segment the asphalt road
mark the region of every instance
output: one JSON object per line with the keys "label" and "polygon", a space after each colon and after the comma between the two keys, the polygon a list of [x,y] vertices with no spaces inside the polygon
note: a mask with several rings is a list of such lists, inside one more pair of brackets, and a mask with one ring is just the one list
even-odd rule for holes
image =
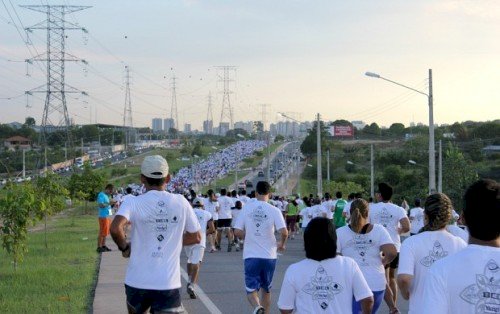
{"label": "asphalt road", "polygon": [[[199,285],[206,296],[203,301],[199,298],[194,300],[190,299],[185,290],[186,282],[183,278],[183,286],[182,290],[183,304],[188,313],[249,313],[253,310],[246,300],[246,294],[244,286],[244,278],[242,252],[236,252],[234,251],[229,253],[224,250],[219,252],[211,253],[206,252],[203,264],[200,271],[199,280]],[[290,264],[297,262],[304,258],[302,233],[293,240],[289,240],[287,244],[287,249],[283,255],[279,256],[273,281],[272,296],[272,306],[271,313],[279,313],[277,302],[285,271]],[[408,302],[400,298],[398,302],[400,311],[407,314],[408,308]],[[388,309],[384,303],[377,313],[388,313]],[[180,259],[184,269],[185,267],[186,258],[183,254]],[[222,247],[227,249],[227,243],[224,238]]]}

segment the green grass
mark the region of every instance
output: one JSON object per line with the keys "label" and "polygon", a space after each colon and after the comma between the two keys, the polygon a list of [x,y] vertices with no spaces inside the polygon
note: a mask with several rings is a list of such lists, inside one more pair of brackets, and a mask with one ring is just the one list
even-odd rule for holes
{"label": "green grass", "polygon": [[44,248],[44,231],[31,232],[28,236],[28,252],[16,270],[5,250],[0,250],[0,307],[4,313],[86,313],[93,302],[91,293],[96,276],[96,263],[99,257],[95,251],[98,228],[96,216],[92,215],[81,215],[81,211],[75,211],[71,217],[61,217],[50,223],[48,233],[48,249]]}

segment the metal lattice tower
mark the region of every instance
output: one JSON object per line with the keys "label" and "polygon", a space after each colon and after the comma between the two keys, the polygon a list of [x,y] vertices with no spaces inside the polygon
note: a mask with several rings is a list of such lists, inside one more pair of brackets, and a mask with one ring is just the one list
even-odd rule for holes
{"label": "metal lattice tower", "polygon": [[179,126],[178,113],[176,95],[176,79],[177,79],[174,74],[172,77],[171,89],[172,93],[171,105],[171,109],[170,118],[173,119],[173,126],[178,132],[179,130]]}
{"label": "metal lattice tower", "polygon": [[218,82],[223,83],[223,88],[222,95],[223,93],[222,104],[221,115],[219,127],[219,135],[221,135],[222,128],[220,126],[223,121],[224,123],[224,118],[227,118],[229,121],[229,128],[232,129],[233,127],[233,111],[231,105],[230,95],[234,93],[230,88],[230,83],[235,81],[230,76],[231,72],[236,72],[236,66],[217,66],[216,68],[217,70]]}
{"label": "metal lattice tower", "polygon": [[212,106],[213,108],[212,101],[212,97],[211,92],[209,92],[208,99],[207,116],[207,121],[213,121],[213,113]]}
{"label": "metal lattice tower", "polygon": [[30,95],[34,93],[45,93],[46,95],[42,120],[41,143],[46,146],[47,138],[47,134],[52,130],[60,128],[65,128],[67,138],[67,142],[71,147],[73,144],[70,130],[71,124],[67,108],[66,97],[66,93],[85,93],[65,83],[65,61],[82,62],[86,64],[85,60],[79,59],[65,51],[66,30],[81,30],[87,33],[86,29],[64,19],[66,15],[74,12],[83,10],[92,7],[90,6],[48,5],[22,5],[19,6],[34,11],[43,13],[47,16],[46,20],[27,28],[26,31],[31,32],[34,30],[47,30],[47,51],[32,58],[26,60],[26,62],[41,61],[47,63],[46,71],[47,83],[24,93]]}
{"label": "metal lattice tower", "polygon": [[131,142],[132,135],[131,133],[133,127],[132,110],[130,91],[130,70],[128,66],[125,66],[125,99],[123,119],[123,125],[125,132],[125,141],[126,145]]}

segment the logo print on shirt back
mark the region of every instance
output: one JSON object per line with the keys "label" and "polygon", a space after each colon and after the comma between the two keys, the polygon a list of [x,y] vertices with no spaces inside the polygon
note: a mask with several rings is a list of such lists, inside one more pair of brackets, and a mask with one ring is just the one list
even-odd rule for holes
{"label": "logo print on shirt back", "polygon": [[378,216],[378,223],[382,224],[386,229],[391,223],[393,217],[388,211],[385,207],[378,213],[377,218]]}
{"label": "logo print on shirt back", "polygon": [[476,283],[469,286],[462,291],[460,295],[461,298],[468,303],[475,305],[475,313],[500,313],[500,268],[495,260],[489,260],[484,269],[484,274],[476,274]]}
{"label": "logo print on shirt back", "polygon": [[329,302],[333,300],[335,295],[341,293],[343,289],[341,285],[333,281],[333,277],[328,275],[325,269],[320,265],[317,269],[315,275],[311,277],[311,281],[303,287],[302,291],[312,296],[313,300],[318,302],[318,305],[324,310],[329,306]]}
{"label": "logo print on shirt back", "polygon": [[433,247],[431,251],[429,251],[429,255],[420,260],[420,263],[425,266],[428,267],[432,266],[433,263],[438,260],[448,255],[448,252],[444,250],[442,246],[439,241],[435,241]]}

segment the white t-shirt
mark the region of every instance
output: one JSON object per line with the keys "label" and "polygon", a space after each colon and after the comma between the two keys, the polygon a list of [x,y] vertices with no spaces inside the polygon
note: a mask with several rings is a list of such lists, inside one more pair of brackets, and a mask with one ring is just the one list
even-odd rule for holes
{"label": "white t-shirt", "polygon": [[238,215],[241,213],[242,209],[232,209],[231,212],[232,216],[232,220],[231,224],[234,229],[234,226],[236,222]]}
{"label": "white t-shirt", "polygon": [[343,213],[345,214],[347,219],[351,218],[350,217],[350,210],[352,202],[352,199],[351,201],[347,201],[347,202],[343,209]]}
{"label": "white t-shirt", "polygon": [[312,216],[311,220],[312,219],[318,217],[325,217],[326,211],[325,207],[321,206],[323,205],[317,204],[319,205],[315,205],[311,206],[309,212]]}
{"label": "white t-shirt", "polygon": [[218,202],[220,206],[220,208],[218,218],[221,219],[230,219],[232,218],[231,211],[231,207],[234,207],[234,202],[232,198],[226,196],[222,196],[218,198]]}
{"label": "white t-shirt", "polygon": [[361,270],[372,292],[385,290],[386,282],[385,271],[380,252],[380,246],[393,243],[391,238],[385,228],[380,225],[375,224],[370,232],[363,234],[358,234],[354,232],[347,226],[337,229],[337,251],[343,255],[353,258],[357,263]]}
{"label": "white t-shirt", "polygon": [[242,209],[234,226],[235,229],[245,230],[245,243],[243,251],[243,259],[251,258],[277,259],[277,246],[276,239],[274,234],[275,230],[279,230],[286,227],[283,216],[279,209],[263,201],[256,201],[247,205]]}
{"label": "white t-shirt", "polygon": [[152,190],[134,198],[126,198],[117,214],[124,217],[131,222],[131,254],[126,273],[125,282],[129,286],[142,289],[166,290],[181,288],[180,269],[180,255],[182,247],[183,232],[194,233],[201,230],[200,225],[193,209],[186,199],[181,195]]}
{"label": "white t-shirt", "polygon": [[195,207],[194,211],[199,223],[201,227],[201,240],[199,244],[200,245],[205,248],[206,246],[206,240],[207,224],[211,219],[212,221],[212,215],[207,211],[202,209],[196,208]]}
{"label": "white t-shirt", "polygon": [[247,203],[250,199],[248,196],[244,195],[242,196],[240,196],[239,200],[241,201],[243,205]]}
{"label": "white t-shirt", "polygon": [[410,233],[415,234],[417,234],[424,225],[424,209],[420,207],[415,207],[410,210],[410,216],[411,222]]}
{"label": "white t-shirt", "polygon": [[302,222],[301,226],[302,228],[306,228],[309,222],[312,218],[312,216],[310,212],[310,207],[304,207],[299,213],[299,214],[302,218]]}
{"label": "white t-shirt", "polygon": [[278,301],[278,308],[286,310],[294,310],[294,313],[309,313],[313,314],[320,313],[324,314],[343,313],[352,313],[352,300],[354,296],[357,301],[367,298],[373,295],[368,286],[358,266],[354,260],[348,257],[340,256],[321,261],[317,261],[310,259],[305,259],[289,266],[285,274]]}
{"label": "white t-shirt", "polygon": [[217,211],[220,206],[218,202],[217,201],[213,202],[212,202],[207,198],[208,199],[204,199],[204,206],[205,210],[209,212],[211,214],[214,221],[218,220],[218,213]]}
{"label": "white t-shirt", "polygon": [[465,230],[461,228],[456,225],[447,225],[446,228],[451,234],[464,240],[464,242],[468,243],[469,238],[469,234],[468,230],[465,229]]}
{"label": "white t-shirt", "polygon": [[[405,240],[402,245],[400,254],[398,274],[405,274],[413,276],[412,284],[410,288],[409,313],[427,313],[422,309],[424,290],[424,282],[430,268],[438,260],[456,253],[462,250],[466,247],[466,243],[461,239],[452,235],[447,230],[440,230],[438,231],[428,231],[420,233]],[[461,272],[454,275],[460,276]]]}
{"label": "white t-shirt", "polygon": [[336,202],[333,200],[329,200],[322,203],[323,208],[324,207],[327,214],[327,217],[325,218],[332,219],[333,219],[333,216]]}
{"label": "white t-shirt", "polygon": [[422,308],[426,314],[458,314],[481,313],[500,313],[499,289],[500,283],[500,248],[476,245],[471,244],[460,252],[436,262],[431,268],[425,281]]}
{"label": "white t-shirt", "polygon": [[378,202],[380,203],[373,204],[370,208],[369,215],[369,219],[371,223],[375,224],[379,224],[386,228],[394,243],[398,252],[399,252],[401,244],[400,237],[399,232],[398,234],[399,221],[407,216],[405,211],[403,208],[392,203]]}

